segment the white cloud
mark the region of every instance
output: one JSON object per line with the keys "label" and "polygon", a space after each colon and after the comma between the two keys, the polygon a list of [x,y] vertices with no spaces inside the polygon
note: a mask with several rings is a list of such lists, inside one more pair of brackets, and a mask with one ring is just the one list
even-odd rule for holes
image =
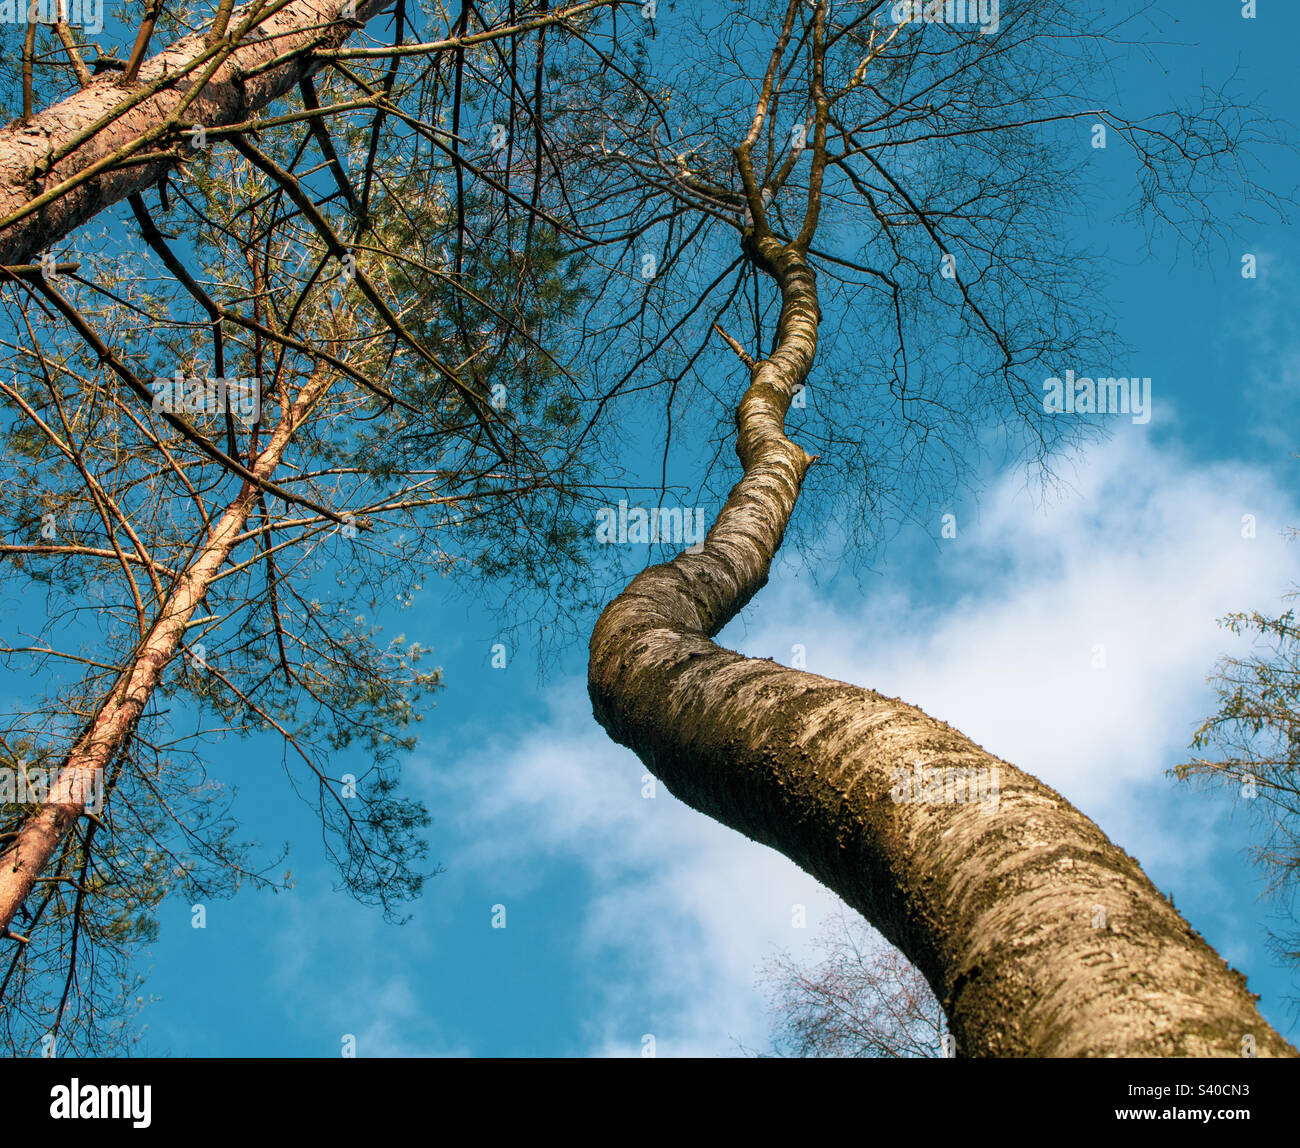
{"label": "white cloud", "polygon": [[[753,990],[757,962],[779,949],[796,949],[832,906],[831,896],[786,859],[693,812],[655,783],[655,797],[642,797],[644,769],[631,753],[613,744],[593,722],[583,684],[571,681],[552,693],[551,721],[524,742],[486,746],[480,759],[461,763],[436,783],[445,789],[436,804],[467,810],[460,829],[468,842],[451,867],[490,869],[504,897],[525,895],[533,886],[538,856],[579,860],[588,870],[594,886],[575,945],[592,962],[613,951],[623,979],[602,984],[587,1021],[592,1055],[640,1055],[643,1035],[654,1035],[657,1055],[724,1055],[765,1043],[765,1018]],[[807,907],[808,929],[792,925],[794,905]]]}
{"label": "white cloud", "polygon": [[[742,650],[767,655],[804,643],[810,670],[901,696],[955,726],[989,750],[1037,775],[1095,815],[1131,815],[1135,785],[1163,782],[1163,771],[1179,757],[1212,698],[1204,681],[1219,654],[1242,646],[1215,621],[1230,610],[1275,607],[1295,576],[1296,551],[1281,532],[1300,521],[1300,511],[1263,470],[1232,463],[1195,467],[1136,428],[1092,449],[1070,492],[1041,507],[1010,477],[994,490],[983,513],[940,552],[951,595],[939,602],[909,592],[907,574],[884,576],[882,588],[851,612],[807,600],[790,578],[774,579],[777,600],[758,605]],[[1244,515],[1255,518],[1255,538],[1242,537]]]}
{"label": "white cloud", "polygon": [[[435,957],[427,937],[408,929],[397,939],[372,907],[360,906],[323,884],[311,890],[300,887],[275,899],[266,909],[276,922],[269,934],[267,973],[273,985],[276,1006],[300,1019],[302,1033],[320,1041],[316,1055],[340,1056],[346,1039],[350,1037],[354,1055],[363,1058],[423,1058],[471,1056],[472,1050],[443,1038],[423,983],[408,970],[432,966]],[[322,932],[320,921],[331,921],[335,928]]]}

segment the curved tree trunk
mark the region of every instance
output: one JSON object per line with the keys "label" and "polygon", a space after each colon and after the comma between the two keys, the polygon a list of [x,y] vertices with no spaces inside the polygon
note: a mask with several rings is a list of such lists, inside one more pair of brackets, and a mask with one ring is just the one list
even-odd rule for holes
{"label": "curved tree trunk", "polygon": [[[814,275],[798,246],[750,232],[744,243],[752,259],[775,279],[783,295],[777,351],[756,365],[738,411],[737,451],[744,469],[700,551],[641,572],[601,615],[590,642],[589,689],[596,717],[615,740],[631,748],[675,795],[701,812],[783,853],[855,907],[921,970],[945,1008],[960,1056],[1296,1056],[1296,1052],[1264,1022],[1244,981],[1180,916],[1130,857],[1050,787],[986,752],[952,728],[895,698],[723,649],[710,640],[764,584],[811,459],[784,435],[783,421],[793,393],[813,365],[819,316]],[[997,800],[946,800],[941,787],[969,770],[993,785]],[[918,762],[927,770],[920,801],[906,784]]]}
{"label": "curved tree trunk", "polygon": [[[234,10],[227,26],[235,35],[259,9],[273,12],[248,29],[241,42],[209,76],[219,45],[206,45],[206,30],[181,39],[142,65],[136,83],[124,86],[118,73],[110,72],[25,123],[16,122],[0,131],[0,264],[23,264],[108,206],[152,185],[177,160],[175,155],[140,163],[139,157],[186,145],[188,134],[178,139],[178,124],[217,127],[239,123],[286,92],[318,67],[313,51],[337,47],[366,20],[385,9],[393,0],[355,0],[353,18],[344,16],[349,0],[273,0]],[[179,72],[184,74],[162,88],[158,82]],[[189,90],[204,76],[197,93]],[[144,95],[133,107],[121,106]]]}

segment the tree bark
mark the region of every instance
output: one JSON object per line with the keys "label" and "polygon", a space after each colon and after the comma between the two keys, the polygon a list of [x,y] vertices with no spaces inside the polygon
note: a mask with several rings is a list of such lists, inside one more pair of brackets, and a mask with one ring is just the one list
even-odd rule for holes
{"label": "tree bark", "polygon": [[[177,144],[175,119],[209,128],[240,123],[295,86],[319,67],[312,51],[339,47],[356,28],[388,6],[393,0],[358,0],[354,18],[343,17],[346,0],[290,0],[252,28],[187,105],[187,93],[207,64],[191,70],[105,123],[112,111],[166,77],[186,69],[207,52],[206,29],[182,39],[141,65],[137,81],[126,86],[111,72],[24,123],[16,122],[0,131],[0,264],[21,265],[107,207],[154,184],[178,160],[174,156],[119,166],[124,148],[151,155]],[[249,4],[232,13],[229,28],[237,30],[255,8]],[[100,169],[86,181],[54,195],[62,184],[101,164]],[[51,195],[46,203],[19,218],[10,218],[44,195]],[[270,61],[288,56],[272,68]]]}
{"label": "tree bark", "polygon": [[[212,530],[211,535],[173,587],[117,683],[86,730],[64,760],[46,803],[25,822],[16,839],[0,857],[0,936],[4,934],[61,841],[82,814],[96,790],[95,775],[107,767],[129,738],[166,669],[181,649],[186,629],[194,611],[228,558],[258,500],[260,488],[246,481]],[[269,479],[275,472],[294,433],[329,389],[336,375],[319,367],[299,391],[287,415],[281,420],[251,469],[259,479]]]}
{"label": "tree bark", "polygon": [[[784,434],[784,413],[815,359],[819,314],[814,274],[799,246],[749,232],[746,251],[777,283],[783,296],[776,351],[755,366],[737,414],[737,452],[744,469],[700,550],[641,572],[603,612],[590,639],[589,690],[596,718],[615,740],[633,749],[670,791],[693,808],[785,854],[860,912],[919,968],[946,1009],[958,1056],[1295,1056],[1297,1052],[1264,1022],[1244,981],[1181,917],[1128,855],[1051,788],[980,748],[956,730],[896,698],[720,648],[710,640],[763,587],[812,459]],[[919,761],[927,770],[989,770],[998,802],[916,799],[897,787]]]}

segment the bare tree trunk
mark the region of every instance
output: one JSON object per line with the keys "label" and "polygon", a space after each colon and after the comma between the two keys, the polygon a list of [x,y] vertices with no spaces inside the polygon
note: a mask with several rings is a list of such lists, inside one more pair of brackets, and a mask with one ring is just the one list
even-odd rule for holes
{"label": "bare tree trunk", "polygon": [[[152,185],[176,160],[175,154],[139,163],[139,157],[189,145],[190,135],[178,136],[181,125],[225,126],[239,123],[285,93],[318,67],[313,50],[336,48],[362,23],[388,6],[393,0],[355,0],[355,15],[346,18],[349,0],[273,0],[244,6],[231,14],[229,26],[233,34],[259,10],[273,10],[245,34],[241,43],[208,75],[222,47],[205,43],[206,29],[180,40],[142,65],[135,83],[124,86],[112,71],[30,120],[0,130],[0,264],[22,264],[108,206]],[[185,73],[109,120],[104,119],[177,72]]]}
{"label": "bare tree trunk", "polygon": [[[792,395],[813,364],[819,317],[815,280],[799,246],[750,234],[744,243],[752,259],[775,279],[783,295],[777,350],[756,366],[738,411],[737,451],[744,469],[699,553],[687,553],[638,575],[601,615],[590,642],[589,689],[596,717],[615,740],[632,748],[674,794],[697,810],[787,855],[859,911],[923,972],[949,1016],[958,1056],[1293,1056],[1297,1053],[1264,1022],[1245,983],[1181,917],[1128,855],[1051,788],[986,752],[954,729],[895,698],[722,649],[710,640],[763,586],[812,459],[785,436],[783,423]],[[896,800],[895,786],[920,762],[942,781],[958,770],[987,770],[999,789],[996,813],[982,801]]]}
{"label": "bare tree trunk", "polygon": [[[96,771],[105,769],[130,736],[167,666],[181,649],[188,622],[229,555],[258,500],[260,488],[246,481],[168,596],[114,688],[87,729],[68,754],[44,806],[27,820],[12,844],[0,857],[0,936],[4,933],[66,833],[83,813],[95,790]],[[293,434],[330,387],[335,375],[328,369],[318,368],[299,392],[288,414],[282,419],[251,469],[260,480],[273,475]]]}

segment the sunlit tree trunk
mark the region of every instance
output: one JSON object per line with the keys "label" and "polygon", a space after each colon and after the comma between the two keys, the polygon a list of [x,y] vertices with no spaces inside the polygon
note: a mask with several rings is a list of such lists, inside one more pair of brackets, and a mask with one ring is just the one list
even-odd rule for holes
{"label": "sunlit tree trunk", "polygon": [[[83,815],[97,788],[95,775],[106,768],[128,739],[161,681],[165,669],[180,652],[190,619],[229,557],[258,502],[259,488],[246,481],[166,598],[115,687],[62,763],[46,803],[25,822],[19,834],[0,857],[0,935],[5,932],[70,827]],[[287,415],[279,423],[251,470],[261,480],[273,476],[293,435],[327,391],[335,376],[328,369],[318,369],[301,389]]]}
{"label": "sunlit tree trunk", "polygon": [[[109,70],[86,87],[27,121],[0,130],[0,264],[23,264],[106,207],[150,186],[176,161],[175,154],[142,163],[141,158],[189,147],[198,139],[187,126],[210,128],[240,123],[288,91],[319,65],[312,52],[337,47],[365,20],[386,8],[393,0],[274,0],[237,9],[230,15],[228,34],[245,33],[233,49],[206,42],[207,29],[183,38],[142,64],[136,82],[123,86],[119,72]],[[158,86],[163,77],[173,77],[166,86]],[[261,10],[272,14],[252,19]]]}
{"label": "sunlit tree trunk", "polygon": [[[641,572],[604,611],[590,641],[589,688],[596,717],[615,740],[632,748],[673,793],[693,808],[786,855],[856,908],[921,970],[947,1011],[959,1056],[1279,1056],[1296,1054],[1262,1019],[1244,980],[1187,924],[1129,856],[1056,792],[913,706],[882,694],[723,649],[710,640],[763,587],[812,459],[784,435],[783,420],[795,389],[807,377],[815,355],[819,316],[815,278],[798,244],[749,233],[744,241],[752,259],[775,279],[783,296],[777,349],[755,365],[737,414],[737,452],[744,469],[700,551]],[[941,781],[972,768],[996,784],[997,802],[921,800],[899,788],[919,761]]]}

